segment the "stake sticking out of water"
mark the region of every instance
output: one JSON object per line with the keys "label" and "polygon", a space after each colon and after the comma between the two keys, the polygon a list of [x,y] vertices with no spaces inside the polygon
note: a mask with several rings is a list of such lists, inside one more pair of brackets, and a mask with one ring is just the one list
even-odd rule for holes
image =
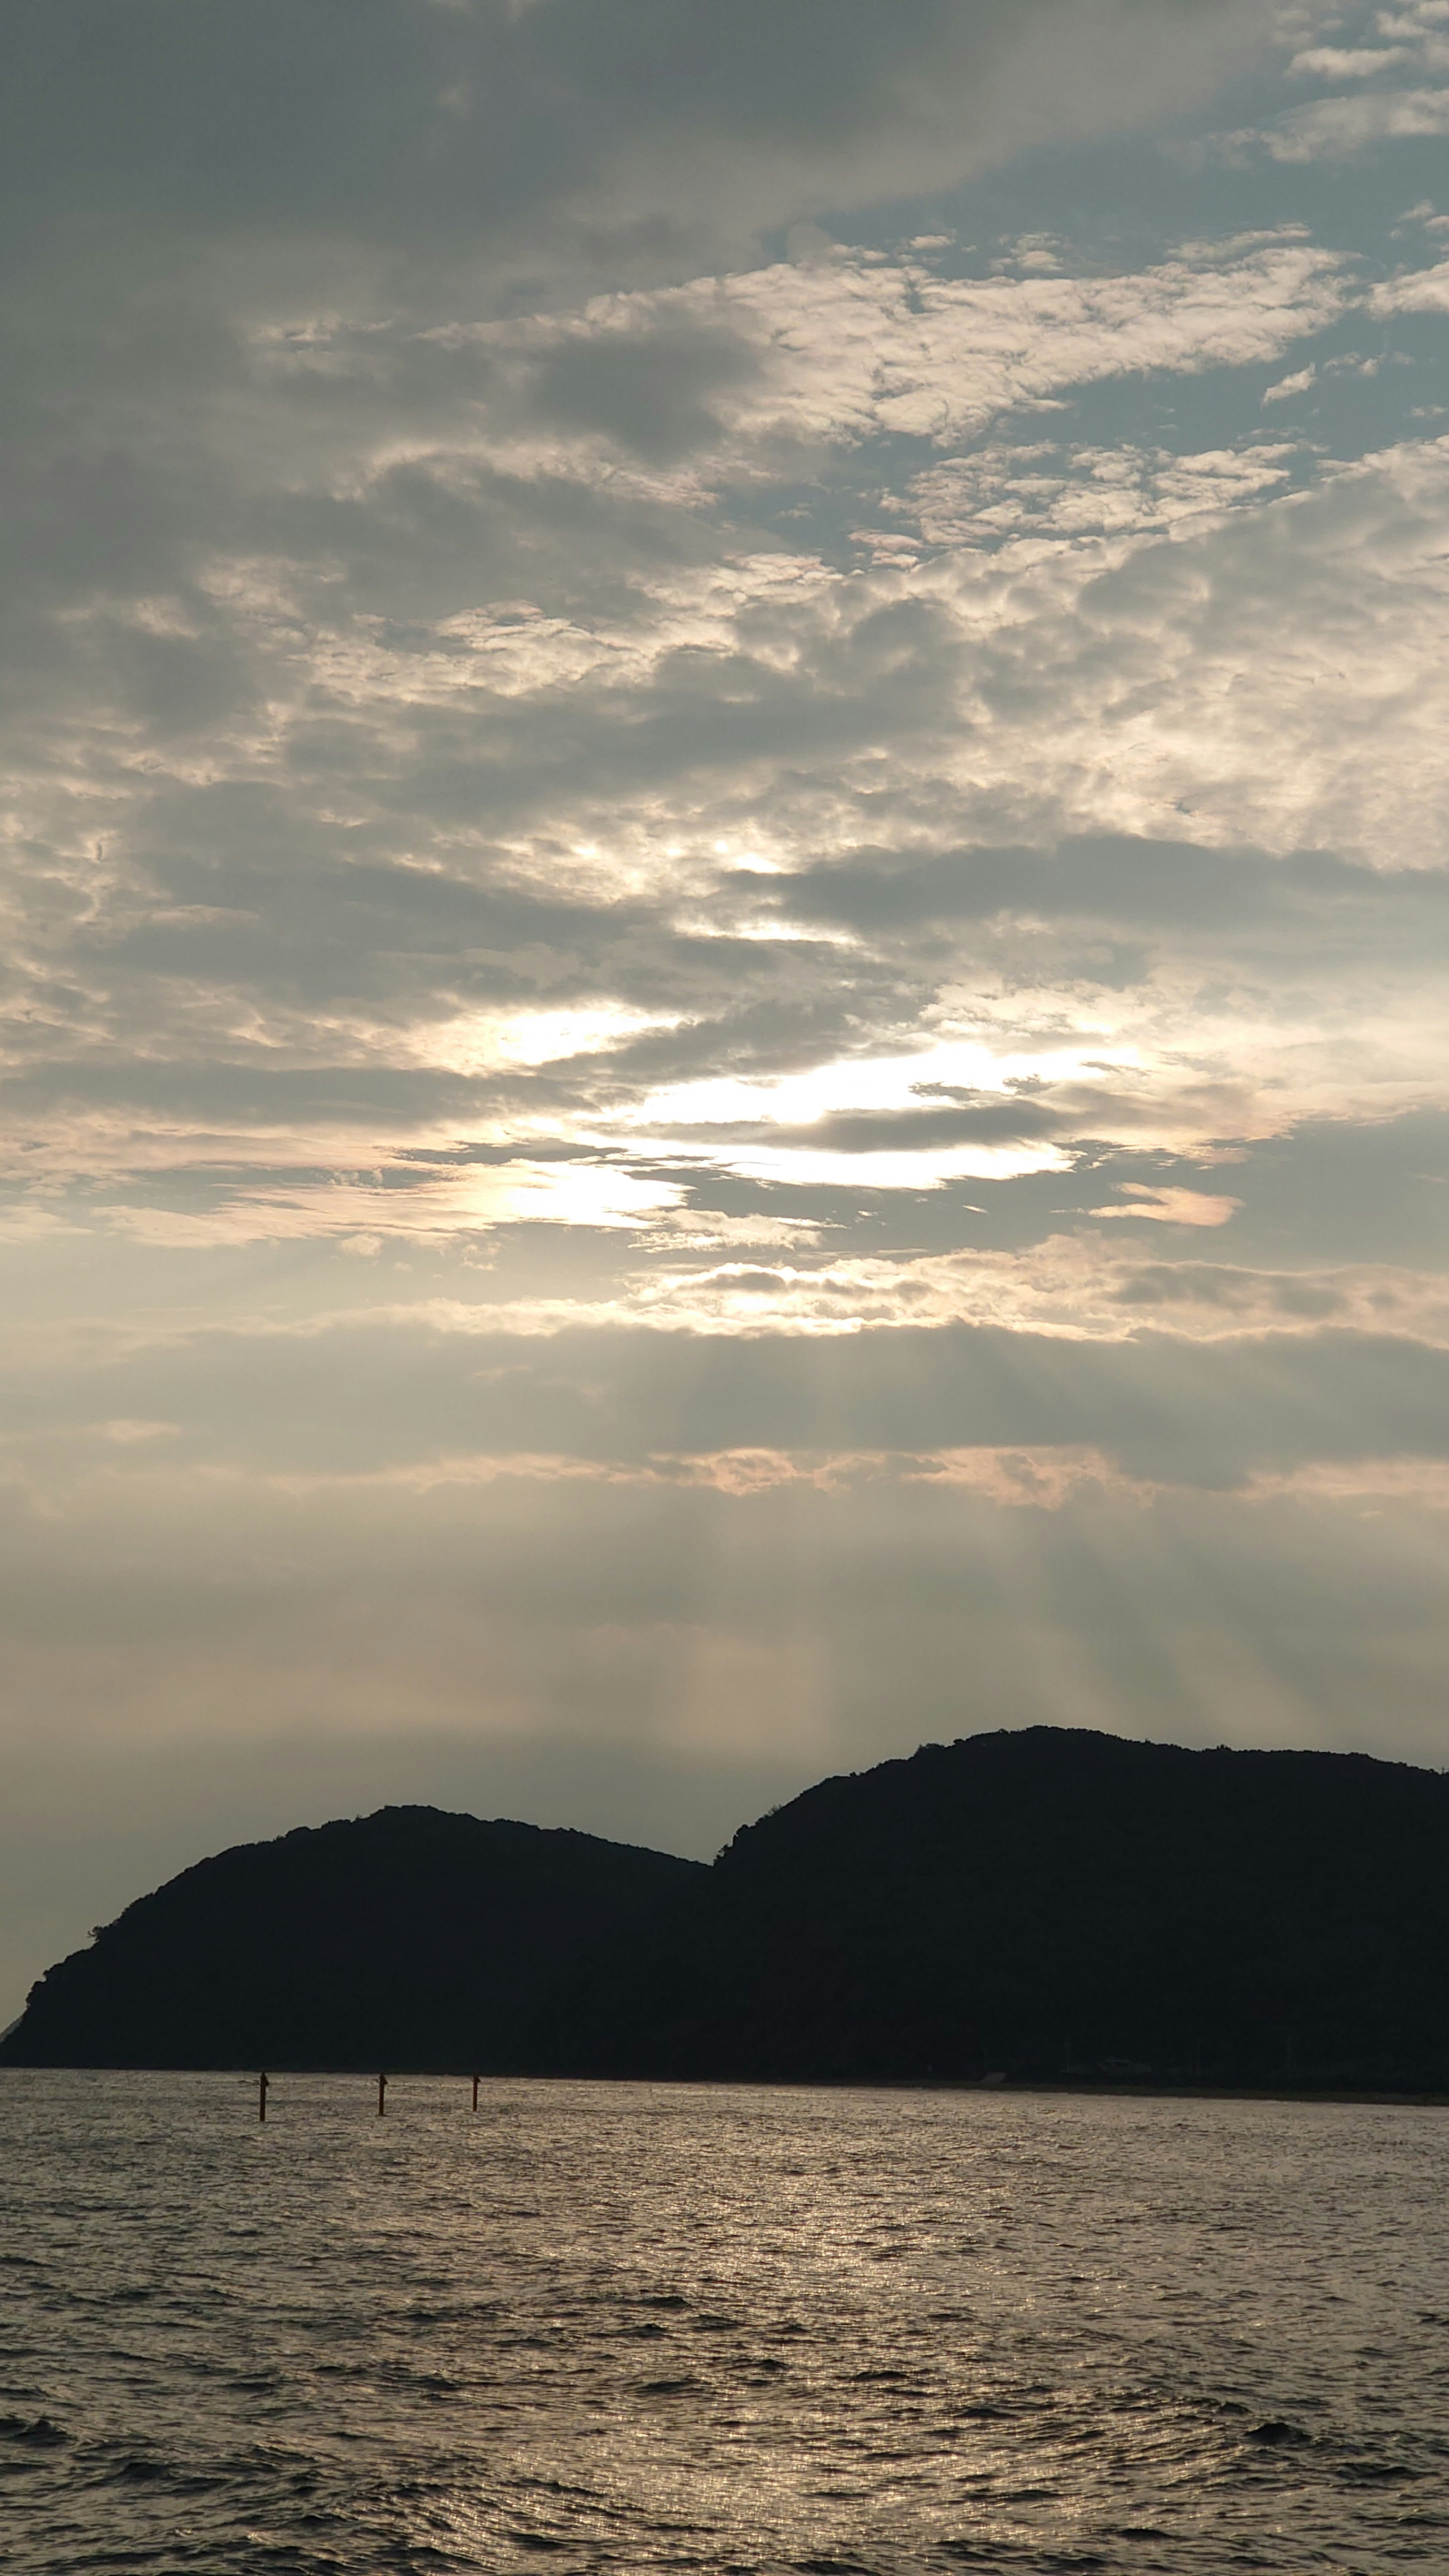
{"label": "stake sticking out of water", "polygon": [[377,2112],[379,2117],[383,2116],[385,2111],[385,2096],[388,2079],[386,2074],[379,2074],[378,2081],[378,2091]]}
{"label": "stake sticking out of water", "polygon": [[478,2106],[479,2078],[476,2074],[472,2078],[472,2109],[475,2114]]}
{"label": "stake sticking out of water", "polygon": [[258,2118],[261,2123],[265,2123],[267,2115],[267,2098],[269,2087],[269,2076],[263,2071],[259,2079],[259,2097]]}

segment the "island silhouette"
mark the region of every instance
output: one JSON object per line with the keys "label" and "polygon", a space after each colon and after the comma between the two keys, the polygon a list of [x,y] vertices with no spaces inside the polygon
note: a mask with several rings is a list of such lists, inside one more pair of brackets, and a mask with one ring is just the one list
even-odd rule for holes
{"label": "island silhouette", "polygon": [[223,1851],[141,1898],[38,1981],[0,2053],[10,2066],[331,2069],[828,2082],[1046,2080],[1449,2091],[1449,1778],[1355,1754],[1190,1749],[1042,1726],[974,1736],[821,1783],[738,1833],[711,1865],[576,1833],[404,1806]]}

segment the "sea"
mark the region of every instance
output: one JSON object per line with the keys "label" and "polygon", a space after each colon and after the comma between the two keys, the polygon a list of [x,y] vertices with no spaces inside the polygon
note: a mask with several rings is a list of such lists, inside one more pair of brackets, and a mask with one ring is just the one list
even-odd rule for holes
{"label": "sea", "polygon": [[0,2072],[0,2564],[13,2576],[111,2570],[321,2576],[321,2571],[708,2571],[710,2576],[913,2576],[948,2571],[1449,2570],[1449,2111],[1426,2107],[1061,2094],[483,2082],[392,2078],[380,2119],[375,2079],[275,2076],[262,2126],[254,2077]]}

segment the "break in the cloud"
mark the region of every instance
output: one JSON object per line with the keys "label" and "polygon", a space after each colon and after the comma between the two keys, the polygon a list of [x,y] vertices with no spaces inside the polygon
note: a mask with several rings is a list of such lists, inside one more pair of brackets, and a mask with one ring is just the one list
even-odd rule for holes
{"label": "break in the cloud", "polygon": [[3,109],[6,752],[0,1242],[9,1321],[0,1463],[10,1984],[199,1844],[387,1796],[444,1796],[708,1848],[743,1814],[824,1769],[974,1726],[1053,1717],[1175,1735],[1442,1750],[1449,1137],[1442,673],[1449,655],[1449,401],[1442,378],[1449,0],[1378,11],[1231,0],[527,0],[289,0],[288,7],[20,0]]}

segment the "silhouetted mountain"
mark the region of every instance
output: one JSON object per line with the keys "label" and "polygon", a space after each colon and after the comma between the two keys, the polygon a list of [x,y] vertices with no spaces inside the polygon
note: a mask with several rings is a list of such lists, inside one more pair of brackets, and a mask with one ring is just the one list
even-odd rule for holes
{"label": "silhouetted mountain", "polygon": [[634,1974],[681,1889],[709,1875],[704,1865],[579,1834],[407,1806],[231,1849],[194,1866],[138,1902],[35,1985],[21,2023],[0,2050],[0,2063],[190,2067],[248,2065],[544,2071],[560,2063],[586,2062],[595,2043],[600,1996]]}
{"label": "silhouetted mountain", "polygon": [[974,2079],[986,2073],[1449,2089],[1449,1778],[1360,1756],[1187,1750],[1042,1727],[976,1737],[821,1784],[738,1835],[711,1868],[573,1835],[405,1808],[221,1854],[144,1899],[38,1984],[0,2059],[13,2064],[302,2065],[844,2080]]}
{"label": "silhouetted mountain", "polygon": [[1143,2072],[1207,2081],[1449,2085],[1449,1778],[1357,1755],[1192,1750],[1040,1727],[976,1737],[823,1783],[736,1836],[710,1875],[718,1932],[663,1997],[655,2046],[676,2069],[814,2079]]}

